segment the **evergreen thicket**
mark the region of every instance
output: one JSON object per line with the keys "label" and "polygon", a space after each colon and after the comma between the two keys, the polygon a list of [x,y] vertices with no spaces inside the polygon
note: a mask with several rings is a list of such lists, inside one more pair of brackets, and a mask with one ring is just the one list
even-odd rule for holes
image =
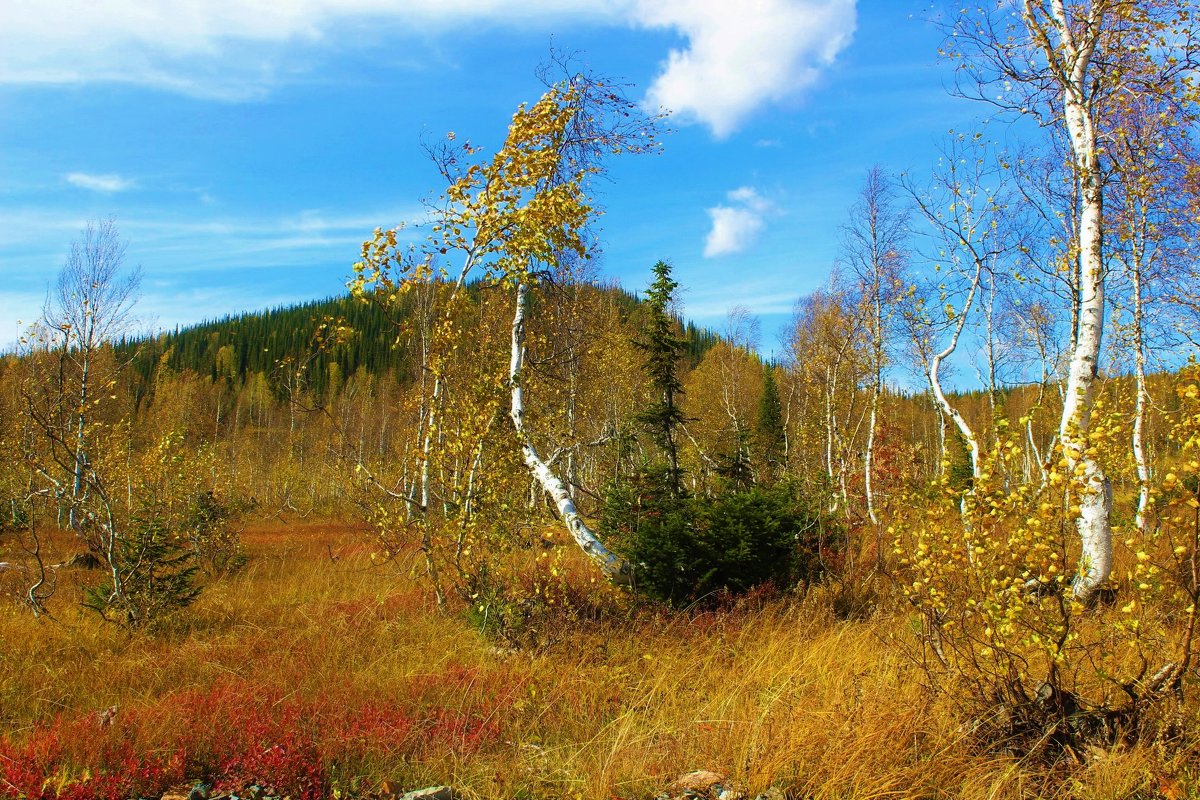
{"label": "evergreen thicket", "polygon": [[[155,335],[126,338],[115,347],[120,357],[129,359],[141,385],[149,384],[159,368],[196,373],[215,382],[223,379],[242,386],[256,374],[274,376],[281,363],[293,363],[308,359],[307,377],[309,390],[322,397],[351,375],[390,376],[407,383],[418,366],[410,349],[397,339],[396,329],[410,323],[412,301],[385,308],[347,295],[260,311],[237,314]],[[694,367],[720,338],[714,331],[675,319],[681,330],[679,353]],[[314,328],[323,320],[341,320],[355,335],[325,351],[313,353]],[[620,288],[591,288],[614,301],[630,320],[645,313],[646,302]]]}
{"label": "evergreen thicket", "polygon": [[735,451],[720,455],[716,484],[696,490],[684,488],[690,476],[680,466],[678,436],[685,423],[683,382],[680,377],[684,342],[670,311],[678,285],[671,276],[671,266],[661,261],[653,266],[654,279],[647,293],[647,315],[634,345],[643,356],[643,370],[653,395],[636,417],[654,446],[631,477],[610,482],[605,494],[600,530],[635,567],[637,587],[649,595],[677,606],[712,603],[727,595],[744,593],[767,583],[784,588],[819,576],[821,548],[836,549],[842,540],[827,533],[835,527],[813,504],[801,498],[794,483],[777,481],[775,467],[782,455],[783,421],[780,400],[769,367],[763,367],[765,377],[755,428],[763,463],[756,474],[750,465],[743,431],[738,431]]}

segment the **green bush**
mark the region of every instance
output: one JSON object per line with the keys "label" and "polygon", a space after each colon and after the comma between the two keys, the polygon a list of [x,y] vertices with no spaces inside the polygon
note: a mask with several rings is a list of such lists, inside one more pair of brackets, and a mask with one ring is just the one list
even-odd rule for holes
{"label": "green bush", "polygon": [[831,535],[828,521],[799,497],[791,486],[754,487],[707,496],[672,492],[668,475],[661,472],[644,472],[629,482],[609,487],[600,526],[605,537],[634,565],[638,590],[676,606],[712,603],[725,594],[739,594],[768,583],[782,588],[816,579],[821,574],[821,550],[840,547],[841,535]]}
{"label": "green bush", "polygon": [[195,582],[198,568],[194,563],[194,554],[179,537],[168,529],[165,519],[156,508],[148,508],[131,520],[128,531],[114,537],[114,548],[108,567],[109,576],[99,585],[86,590],[83,605],[95,611],[106,619],[130,628],[141,627],[189,605],[199,596],[201,589]]}

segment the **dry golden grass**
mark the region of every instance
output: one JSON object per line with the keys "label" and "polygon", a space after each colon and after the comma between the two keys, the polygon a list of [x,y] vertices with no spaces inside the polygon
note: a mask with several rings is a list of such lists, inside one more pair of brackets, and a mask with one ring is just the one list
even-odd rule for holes
{"label": "dry golden grass", "polygon": [[[407,786],[452,783],[468,798],[647,798],[683,772],[702,768],[727,773],[752,794],[777,785],[796,798],[878,798],[1173,797],[1195,793],[1195,759],[1146,746],[1082,755],[1079,764],[1050,767],[985,752],[946,702],[922,690],[924,675],[911,657],[912,620],[900,611],[857,623],[836,620],[830,591],[818,587],[804,597],[755,599],[729,610],[685,613],[617,608],[598,621],[579,621],[565,610],[542,619],[538,645],[514,650],[478,634],[459,613],[438,610],[415,564],[374,566],[363,546],[364,532],[340,524],[271,524],[246,531],[250,560],[241,573],[212,582],[196,605],[152,631],[129,635],[78,607],[78,583],[95,575],[64,570],[51,622],[9,605],[0,606],[0,727],[10,743],[29,742],[58,721],[87,720],[115,704],[116,722],[101,735],[129,739],[140,753],[167,753],[181,739],[218,735],[228,703],[251,703],[255,715],[318,721],[308,742],[329,784],[364,793],[386,778]],[[65,747],[76,761],[103,756],[82,740]]]}

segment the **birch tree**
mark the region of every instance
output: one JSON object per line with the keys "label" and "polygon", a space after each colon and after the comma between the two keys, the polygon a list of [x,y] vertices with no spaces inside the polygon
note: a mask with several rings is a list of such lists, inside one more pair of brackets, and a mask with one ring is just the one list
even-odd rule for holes
{"label": "birch tree", "polygon": [[78,533],[81,523],[76,508],[86,486],[87,441],[86,434],[96,385],[111,379],[111,375],[96,377],[95,372],[97,355],[101,347],[126,332],[132,321],[132,312],[140,284],[140,270],[126,271],[124,263],[127,247],[121,239],[114,218],[109,218],[96,222],[88,222],[79,239],[72,243],[44,313],[44,324],[62,348],[67,366],[72,367],[73,389],[63,386],[64,391],[73,391],[75,411],[73,423],[73,464],[70,495],[69,526]]}
{"label": "birch tree", "polygon": [[1076,521],[1083,552],[1073,590],[1077,599],[1087,602],[1107,579],[1112,567],[1111,484],[1100,464],[1089,451],[1088,436],[1105,319],[1107,271],[1104,254],[1106,185],[1111,176],[1108,152],[1120,96],[1145,94],[1169,97],[1174,113],[1193,105],[1190,73],[1195,49],[1194,4],[1188,0],[1020,0],[1015,16],[1007,3],[992,9],[964,9],[954,26],[953,55],[960,57],[963,91],[1016,113],[1031,116],[1064,141],[1077,196],[1067,213],[1074,235],[1069,244],[1075,289],[1069,359],[1059,433],[1066,463],[1077,487],[1079,509]]}
{"label": "birch tree", "polygon": [[1181,343],[1171,330],[1179,315],[1171,303],[1170,278],[1194,278],[1192,243],[1195,239],[1194,194],[1189,175],[1198,157],[1188,121],[1173,113],[1167,97],[1144,95],[1122,95],[1109,150],[1113,176],[1109,214],[1111,234],[1105,244],[1117,268],[1118,290],[1113,300],[1115,349],[1131,358],[1135,384],[1133,423],[1129,442],[1139,485],[1134,521],[1141,534],[1147,534],[1152,471],[1147,441],[1151,397],[1147,373],[1155,351]]}
{"label": "birch tree", "polygon": [[[526,467],[554,505],[562,522],[581,549],[617,582],[629,579],[628,567],[599,540],[585,522],[565,484],[541,454],[526,423],[524,376],[531,293],[565,253],[580,257],[590,255],[587,228],[597,212],[590,200],[590,185],[603,174],[603,159],[614,154],[651,152],[657,148],[657,119],[648,117],[623,96],[620,86],[587,73],[575,73],[548,84],[545,94],[533,105],[521,105],[512,120],[504,143],[489,159],[468,142],[458,146],[452,133],[434,154],[448,186],[430,209],[433,220],[426,243],[404,248],[396,231],[377,231],[373,240],[365,244],[351,289],[360,294],[372,291],[400,295],[423,281],[449,282],[452,302],[471,276],[488,286],[512,292],[513,302],[509,363],[505,382],[509,391],[509,417]],[[454,348],[454,331],[449,317],[443,317],[436,337],[443,352]],[[434,366],[432,410],[439,404],[444,374]],[[427,439],[436,427],[436,419],[429,419]],[[456,266],[446,266],[450,258],[458,258]],[[421,469],[430,469],[427,455]],[[429,508],[424,493],[420,505]]]}
{"label": "birch tree", "polygon": [[934,276],[908,306],[909,328],[917,339],[915,346],[925,364],[926,377],[938,409],[955,426],[967,446],[973,479],[979,479],[982,468],[982,445],[979,434],[947,396],[942,380],[944,366],[959,348],[972,315],[976,313],[984,288],[1002,265],[1013,244],[1007,236],[1008,203],[1000,190],[1002,167],[993,147],[980,138],[961,135],[948,141],[929,186],[920,189],[907,178],[905,184],[932,247],[927,256],[934,261]]}
{"label": "birch tree", "polygon": [[830,514],[840,510],[849,515],[849,492],[847,477],[857,426],[855,420],[862,417],[857,390],[862,383],[865,367],[867,343],[863,335],[862,308],[845,285],[842,276],[835,272],[827,286],[797,303],[789,335],[790,367],[821,412],[822,424],[811,438],[807,449],[819,454],[812,465],[824,472],[827,483],[823,490],[828,493]]}
{"label": "birch tree", "polygon": [[849,222],[843,227],[842,256],[858,280],[869,342],[870,400],[866,443],[863,453],[864,492],[868,516],[874,526],[879,524],[873,488],[873,463],[880,402],[883,389],[883,372],[889,361],[888,345],[893,313],[902,291],[902,270],[906,257],[908,222],[906,213],[898,206],[892,181],[878,164],[870,169],[858,199],[851,210]]}

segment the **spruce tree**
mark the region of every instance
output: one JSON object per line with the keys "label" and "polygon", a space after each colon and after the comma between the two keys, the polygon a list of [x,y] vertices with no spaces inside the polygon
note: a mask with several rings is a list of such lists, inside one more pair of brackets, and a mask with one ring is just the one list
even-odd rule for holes
{"label": "spruce tree", "polygon": [[685,420],[679,401],[683,393],[682,383],[677,374],[678,363],[687,343],[677,332],[678,323],[670,311],[678,284],[671,276],[671,265],[661,260],[652,267],[655,278],[648,289],[646,301],[649,317],[642,337],[634,343],[646,355],[645,369],[658,398],[637,416],[666,456],[668,484],[676,495],[681,491],[681,480],[676,433],[678,428]]}
{"label": "spruce tree", "polygon": [[761,455],[768,473],[773,477],[783,463],[785,444],[785,435],[782,405],[774,375],[774,368],[769,364],[764,365],[763,388],[758,407],[755,428],[755,433]]}

